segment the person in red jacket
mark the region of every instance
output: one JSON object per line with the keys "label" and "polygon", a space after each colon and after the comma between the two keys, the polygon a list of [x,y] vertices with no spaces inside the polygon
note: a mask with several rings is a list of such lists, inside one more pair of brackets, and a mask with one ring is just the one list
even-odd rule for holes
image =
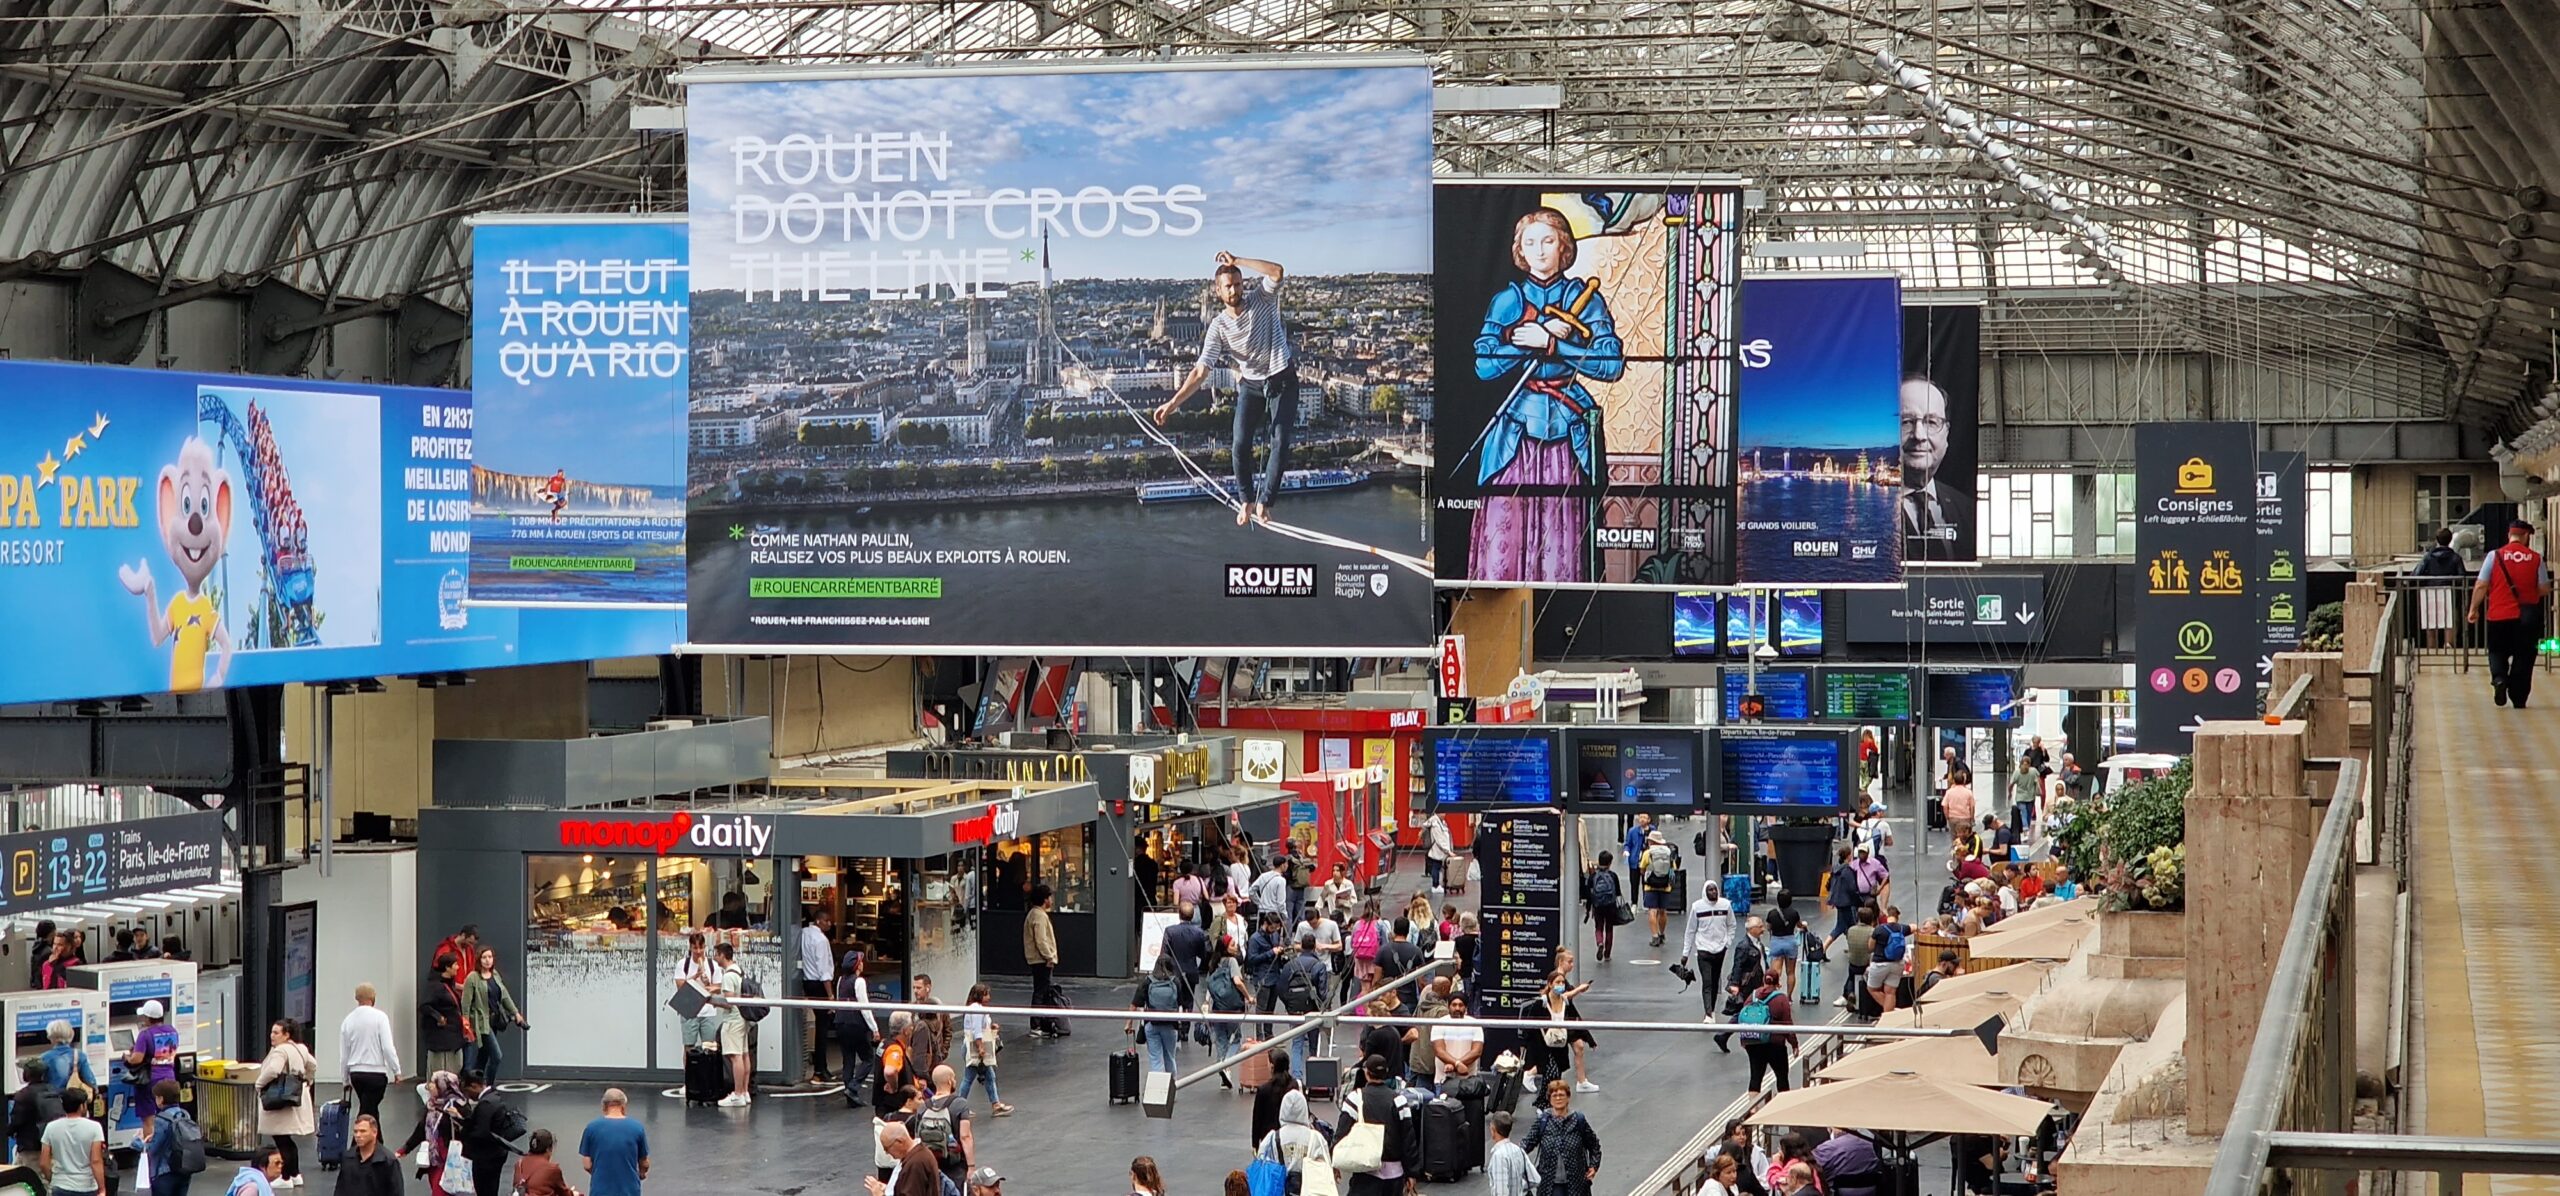
{"label": "person in red jacket", "polygon": [[2531,547],[2532,524],[2518,518],[2509,524],[2507,543],[2486,556],[2472,591],[2468,614],[2469,622],[2482,623],[2485,612],[2484,642],[2495,703],[2523,709],[2528,702],[2542,627],[2542,606],[2551,586],[2543,556]]}

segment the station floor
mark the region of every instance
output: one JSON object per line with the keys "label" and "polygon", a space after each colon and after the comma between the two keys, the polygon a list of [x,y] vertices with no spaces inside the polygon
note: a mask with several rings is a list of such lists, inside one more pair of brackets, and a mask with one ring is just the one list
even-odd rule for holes
{"label": "station floor", "polygon": [[[1007,1196],[1120,1196],[1128,1191],[1127,1166],[1135,1155],[1154,1157],[1173,1196],[1217,1196],[1228,1173],[1249,1160],[1250,1097],[1221,1091],[1214,1081],[1182,1090],[1172,1120],[1148,1118],[1138,1106],[1107,1103],[1106,1054],[1123,1044],[1116,1022],[1081,1021],[1065,1041],[1038,1041],[1010,1023],[999,1080],[1013,1116],[988,1120],[977,1095],[979,1157],[1008,1176]],[[868,1112],[848,1110],[835,1090],[816,1095],[762,1094],[750,1110],[687,1108],[674,1087],[627,1088],[654,1150],[650,1192],[859,1196],[872,1159]],[[1747,1075],[1743,1052],[1722,1053],[1701,1033],[1602,1031],[1588,1070],[1603,1090],[1575,1098],[1603,1141],[1604,1159],[1596,1196],[1626,1196],[1739,1093]],[[1665,971],[1669,950],[1647,950],[1641,921],[1621,931],[1618,961],[1584,965],[1594,989],[1578,1002],[1590,1019],[1697,1023],[1704,1013],[1699,994]],[[510,1093],[536,1127],[550,1127],[562,1138],[561,1161],[577,1182],[574,1146],[579,1128],[596,1113],[603,1083],[555,1083],[537,1092]],[[1132,982],[1070,981],[1063,985],[1078,1008],[1125,1008]],[[1941,1146],[1921,1152],[1925,1193],[1947,1190],[1947,1151]],[[1487,1187],[1480,1169],[1461,1182],[1421,1186],[1429,1196],[1482,1196]],[[1028,982],[997,981],[997,999],[1027,1005]],[[415,1118],[414,1100],[390,1120],[393,1134],[405,1136]],[[1180,1059],[1187,1070],[1209,1060],[1207,1049],[1185,1046]],[[1803,1021],[1828,1021],[1836,1010],[1800,1011]],[[1681,825],[1670,838],[1685,849],[1692,829]],[[1318,1102],[1320,1119],[1334,1115],[1330,1102]]]}
{"label": "station floor", "polygon": [[[2560,672],[2542,671],[2529,709],[2498,708],[2477,662],[2469,673],[2435,661],[2421,673],[2414,695],[2415,739],[2411,792],[2412,916],[2417,927],[2412,996],[2416,1107],[2414,1133],[2551,1141],[2560,1133],[2560,1025],[2550,1012],[2551,995],[2560,991],[2560,954],[2552,950],[2560,917],[2560,819],[2555,819],[2555,794],[2560,794]],[[2560,1193],[2560,1177],[2472,1177],[2465,1194]]]}

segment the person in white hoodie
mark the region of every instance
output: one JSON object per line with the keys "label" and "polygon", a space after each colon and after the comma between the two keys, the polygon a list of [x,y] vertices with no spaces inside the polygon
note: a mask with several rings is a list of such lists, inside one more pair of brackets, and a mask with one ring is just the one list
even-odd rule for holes
{"label": "person in white hoodie", "polygon": [[1303,1092],[1293,1089],[1282,1096],[1279,1108],[1280,1127],[1267,1134],[1257,1148],[1257,1157],[1280,1162],[1287,1169],[1290,1190],[1295,1191],[1306,1166],[1330,1166],[1329,1143],[1314,1124],[1309,1103]]}
{"label": "person in white hoodie", "polygon": [[1718,1012],[1718,1002],[1724,993],[1725,961],[1737,933],[1736,919],[1723,895],[1720,881],[1702,887],[1690,910],[1686,941],[1689,951],[1694,954],[1706,1021],[1713,1021]]}

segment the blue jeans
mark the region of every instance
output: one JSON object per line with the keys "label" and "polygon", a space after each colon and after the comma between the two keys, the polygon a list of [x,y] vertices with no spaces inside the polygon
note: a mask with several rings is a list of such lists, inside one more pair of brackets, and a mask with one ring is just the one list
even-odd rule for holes
{"label": "blue jeans", "polygon": [[[1277,496],[1286,468],[1286,461],[1297,416],[1299,393],[1298,379],[1294,364],[1263,380],[1240,379],[1231,438],[1231,455],[1239,502],[1270,504]],[[1253,458],[1256,434],[1267,426],[1269,433],[1268,453],[1258,498]]]}
{"label": "blue jeans", "polygon": [[1426,856],[1424,862],[1427,883],[1430,888],[1436,891],[1444,888],[1445,876],[1447,861]]}
{"label": "blue jeans", "polygon": [[152,1196],[182,1196],[187,1190],[191,1176],[179,1173],[154,1173],[150,1188]]}
{"label": "blue jeans", "polygon": [[974,1083],[983,1083],[990,1103],[1001,1103],[994,1068],[983,1064],[971,1064],[966,1066],[957,1090],[957,1096],[966,1099]]}
{"label": "blue jeans", "polygon": [[1148,1022],[1142,1030],[1150,1069],[1171,1073],[1176,1070],[1175,1054],[1178,1026],[1170,1022]]}
{"label": "blue jeans", "polygon": [[1309,1041],[1312,1035],[1301,1035],[1291,1039],[1289,1044],[1290,1068],[1293,1078],[1303,1084],[1305,1079],[1305,1065],[1309,1049]]}
{"label": "blue jeans", "polygon": [[[1241,1023],[1220,1021],[1205,1023],[1211,1036],[1213,1053],[1220,1059],[1230,1058],[1240,1052],[1242,1040]],[[1232,1080],[1232,1068],[1222,1072],[1222,1076]]]}
{"label": "blue jeans", "polygon": [[503,1062],[505,1055],[502,1044],[495,1033],[482,1033],[477,1039],[474,1049],[469,1053],[472,1060],[471,1066],[482,1072],[487,1081],[494,1084],[497,1080],[500,1066]]}

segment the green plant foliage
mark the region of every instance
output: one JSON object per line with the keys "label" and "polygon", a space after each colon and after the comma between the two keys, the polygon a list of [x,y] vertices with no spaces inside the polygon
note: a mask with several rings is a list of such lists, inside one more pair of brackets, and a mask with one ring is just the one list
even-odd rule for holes
{"label": "green plant foliage", "polygon": [[2329,602],[2313,608],[2305,621],[2300,648],[2304,651],[2335,651],[2341,647],[2343,640],[2343,602]]}
{"label": "green plant foliage", "polygon": [[2183,905],[2184,802],[2192,787],[2192,760],[2182,760],[2168,775],[2129,783],[2114,791],[2068,809],[2055,851],[2073,873],[2105,890],[2108,908],[2180,909]]}

